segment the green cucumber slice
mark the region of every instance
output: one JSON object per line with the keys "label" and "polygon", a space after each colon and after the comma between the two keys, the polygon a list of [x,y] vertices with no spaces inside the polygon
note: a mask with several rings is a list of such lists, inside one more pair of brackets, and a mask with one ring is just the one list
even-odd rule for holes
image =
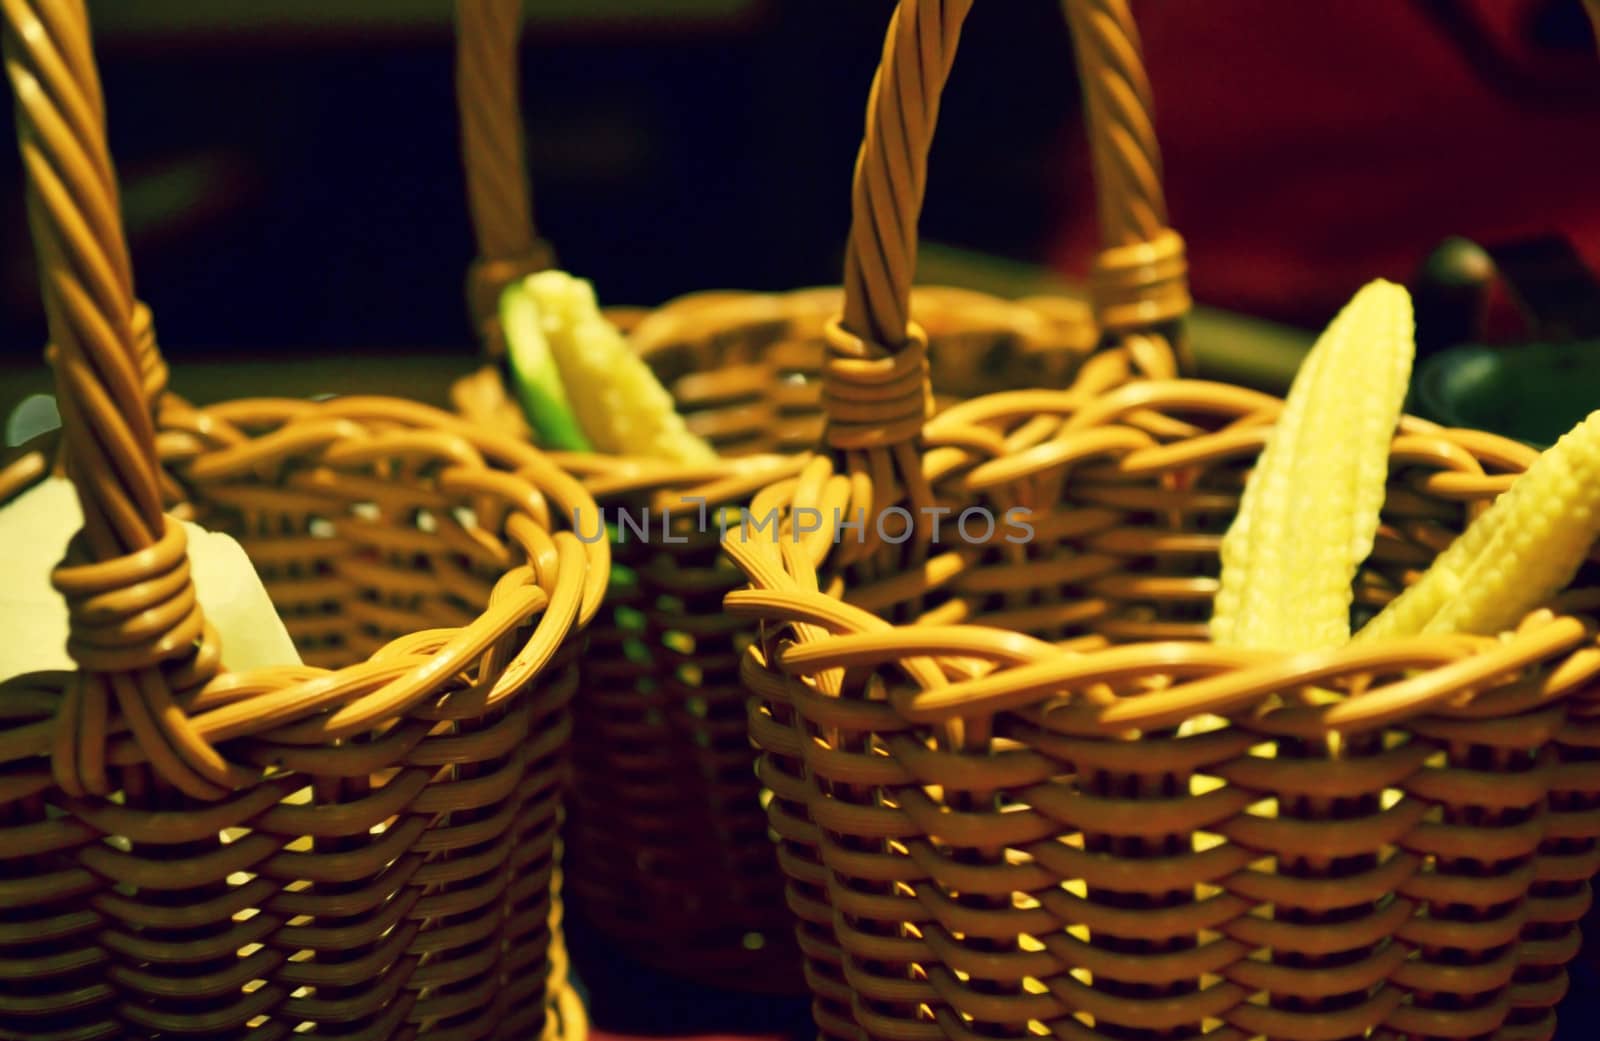
{"label": "green cucumber slice", "polygon": [[541,446],[551,450],[581,452],[593,452],[593,446],[578,424],[541,323],[538,302],[524,289],[520,280],[509,284],[499,297],[498,312],[507,351],[512,383],[525,415]]}

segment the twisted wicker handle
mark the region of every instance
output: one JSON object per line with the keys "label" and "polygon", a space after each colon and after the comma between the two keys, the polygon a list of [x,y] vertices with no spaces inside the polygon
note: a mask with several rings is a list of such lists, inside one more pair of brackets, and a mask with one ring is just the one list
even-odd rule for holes
{"label": "twisted wicker handle", "polygon": [[191,728],[173,698],[174,684],[188,690],[217,671],[216,641],[203,620],[189,572],[184,528],[162,512],[160,475],[145,377],[160,368],[145,314],[138,314],[116,183],[106,143],[103,103],[83,0],[0,0],[4,13],[4,56],[16,99],[19,146],[26,174],[28,215],[37,252],[63,430],[65,469],[77,488],[85,521],[52,579],[70,606],[69,652],[80,665],[59,708],[54,766],[59,783],[70,793],[109,791],[103,754],[112,697],[153,766],[170,782],[195,796],[216,797],[240,776]]}
{"label": "twisted wicker handle", "polygon": [[505,349],[498,329],[497,306],[500,291],[514,279],[552,265],[553,250],[535,233],[519,96],[518,47],[523,15],[522,0],[455,0],[456,48],[456,88],[468,198],[479,255],[469,270],[467,289],[469,312],[490,356],[499,356]]}
{"label": "twisted wicker handle", "polygon": [[[913,438],[920,429],[926,401],[922,336],[909,320],[909,303],[928,154],[940,98],[972,0],[901,0],[892,18],[871,92],[853,186],[853,218],[847,250],[842,320],[829,330],[830,362],[824,391],[831,447],[845,451],[880,448]],[[1158,150],[1150,115],[1149,89],[1127,0],[1062,0],[1074,39],[1092,149],[1103,246],[1090,285],[1101,326],[1119,337],[1160,338],[1185,360],[1180,324],[1189,307],[1182,239],[1167,226]]]}
{"label": "twisted wicker handle", "polygon": [[1158,337],[1173,350],[1183,370],[1193,372],[1181,323],[1191,307],[1183,239],[1169,226],[1163,190],[1161,159],[1153,125],[1151,93],[1128,0],[1063,0],[1076,54],[1092,156],[1102,247],[1091,274],[1091,296],[1101,328],[1120,337]]}

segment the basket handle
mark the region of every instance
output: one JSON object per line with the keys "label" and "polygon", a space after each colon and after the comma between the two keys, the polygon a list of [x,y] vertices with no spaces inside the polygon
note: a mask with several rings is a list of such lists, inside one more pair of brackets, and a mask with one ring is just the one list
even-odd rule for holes
{"label": "basket handle", "polygon": [[246,775],[226,762],[192,727],[174,695],[200,686],[219,670],[217,638],[202,616],[189,570],[182,523],[164,514],[148,380],[162,370],[145,312],[135,300],[115,178],[106,141],[103,100],[83,0],[2,0],[5,62],[16,100],[18,141],[26,177],[28,218],[37,253],[62,427],[63,463],[81,502],[84,522],[52,578],[69,605],[69,652],[80,667],[68,682],[55,719],[53,766],[58,783],[72,795],[108,793],[105,753],[111,707],[115,702],[151,765],[169,782],[191,795],[216,799]]}
{"label": "basket handle", "polygon": [[[843,314],[828,328],[829,355],[824,390],[829,446],[845,453],[908,444],[920,431],[928,399],[924,336],[910,320],[909,302],[928,155],[942,91],[972,0],[900,0],[892,17],[871,92],[853,183],[853,217],[846,255]],[[1182,322],[1190,307],[1182,238],[1168,226],[1158,151],[1150,114],[1150,93],[1127,0],[1061,0],[1074,39],[1092,151],[1102,247],[1091,278],[1092,301],[1103,329],[1125,342],[1136,337],[1167,348],[1188,369]]]}
{"label": "basket handle", "polygon": [[489,356],[496,359],[505,352],[497,317],[498,298],[504,287],[519,277],[550,267],[554,262],[553,249],[535,232],[519,95],[519,41],[523,20],[523,0],[453,0],[456,35],[456,94],[461,126],[461,143],[468,198],[478,255],[468,271],[467,290],[469,313]]}

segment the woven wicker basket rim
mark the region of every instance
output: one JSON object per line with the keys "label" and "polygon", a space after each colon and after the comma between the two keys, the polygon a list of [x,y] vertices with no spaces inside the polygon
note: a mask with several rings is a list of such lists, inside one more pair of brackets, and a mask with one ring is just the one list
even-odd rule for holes
{"label": "woven wicker basket rim", "polygon": [[[760,499],[793,510],[815,509],[824,517],[824,530],[802,541],[730,529],[723,543],[753,587],[728,594],[728,611],[790,626],[793,641],[772,665],[811,680],[842,667],[897,664],[912,685],[892,698],[893,709],[909,722],[933,723],[1044,702],[1077,679],[1099,676],[1173,678],[1171,687],[1115,700],[1068,699],[1052,709],[1075,714],[1075,727],[1102,735],[1171,726],[1201,715],[1233,716],[1254,711],[1278,691],[1425,670],[1422,674],[1364,690],[1315,715],[1309,732],[1355,731],[1415,717],[1447,704],[1470,705],[1470,693],[1498,678],[1559,660],[1533,697],[1537,703],[1563,698],[1600,673],[1592,622],[1541,608],[1506,636],[1431,635],[1297,654],[1224,648],[1192,641],[1167,641],[1066,651],[1026,635],[983,625],[894,626],[840,599],[824,575],[837,544],[827,517],[851,516],[852,501],[820,494],[829,481],[774,485]],[[1097,466],[1126,478],[1255,456],[1283,403],[1264,394],[1218,383],[1181,379],[1138,381],[1088,400],[1070,391],[998,395],[958,405],[931,422],[925,434],[924,470],[930,481],[961,475],[959,486],[970,492],[1060,469]],[[1391,444],[1391,463],[1426,469],[1415,481],[1419,492],[1444,501],[1484,501],[1502,493],[1538,453],[1497,434],[1450,430],[1407,416]],[[1150,414],[1233,420],[1165,443],[1147,430]],[[1027,442],[996,439],[985,425],[1026,416],[1055,421],[1051,436],[1038,436],[1048,424],[1036,423]]]}
{"label": "woven wicker basket rim", "polygon": [[[485,694],[491,703],[508,696],[543,668],[558,648],[600,608],[608,576],[610,546],[553,529],[576,509],[595,509],[591,495],[535,448],[479,429],[444,411],[408,402],[356,397],[317,402],[256,399],[197,409],[164,392],[165,371],[145,310],[133,296],[86,17],[80,5],[41,8],[37,2],[7,5],[6,52],[16,90],[24,156],[43,155],[70,174],[63,192],[39,164],[30,164],[30,199],[54,336],[71,338],[53,347],[65,423],[59,437],[67,459],[94,459],[102,472],[87,475],[68,465],[88,515],[104,507],[120,532],[166,478],[159,458],[180,459],[192,475],[211,479],[246,474],[292,457],[337,471],[388,455],[430,469],[442,492],[479,497],[502,508],[506,541],[529,563],[507,567],[485,610],[468,626],[417,633],[393,642],[370,660],[335,671],[302,666],[231,675],[221,671],[215,636],[192,606],[185,623],[206,634],[190,670],[209,679],[178,720],[157,716],[156,729],[175,728],[165,738],[204,760],[210,741],[271,733],[287,738],[330,741],[400,715],[487,653],[501,658],[504,639],[538,614],[530,635],[501,664],[506,670]],[[164,534],[140,554],[118,555],[94,546],[103,563],[77,564],[71,580],[113,590],[138,581],[150,567],[182,570],[182,530],[168,517]],[[67,723],[48,711],[44,717],[0,732],[0,764],[50,755]],[[47,475],[47,459],[25,453],[0,474],[0,498],[8,499]],[[73,685],[69,675],[43,673],[9,680],[5,690],[43,691]],[[108,734],[111,763],[144,762],[144,740]],[[245,431],[263,423],[275,429],[259,438]],[[160,406],[157,431],[149,409]]]}
{"label": "woven wicker basket rim", "polygon": [[[582,479],[588,492],[601,500],[652,492],[662,493],[656,503],[662,510],[703,497],[711,505],[740,501],[766,485],[795,476],[808,463],[811,454],[762,454],[722,459],[714,466],[693,466],[644,457],[595,453],[550,452],[551,460]],[[1063,350],[1087,357],[1098,339],[1083,303],[1067,298],[1044,297],[1012,300],[960,287],[918,286],[911,294],[913,313],[930,327],[955,336],[970,328],[1012,336],[1024,354]],[[676,344],[696,340],[702,330],[727,331],[769,323],[823,322],[837,313],[843,298],[843,288],[829,285],[784,292],[703,291],[679,297],[646,314],[628,334],[632,347],[646,360]]]}

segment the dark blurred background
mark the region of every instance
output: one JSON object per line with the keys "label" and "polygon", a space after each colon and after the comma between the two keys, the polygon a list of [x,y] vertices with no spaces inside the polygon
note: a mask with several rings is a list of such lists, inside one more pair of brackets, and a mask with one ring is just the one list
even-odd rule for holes
{"label": "dark blurred background", "polygon": [[[1407,279],[1442,237],[1464,234],[1490,243],[1557,234],[1592,261],[1600,254],[1600,61],[1579,0],[1134,0],[1152,79],[1174,222],[1189,240],[1196,296],[1204,303],[1315,329],[1367,278]],[[173,360],[471,349],[461,285],[471,246],[459,161],[448,0],[276,0],[272,5],[179,0],[90,0],[140,293],[153,305],[162,342]],[[594,280],[604,303],[647,305],[703,288],[780,288],[837,281],[848,216],[850,171],[891,0],[528,0],[522,77],[537,219],[567,268]],[[1057,0],[1008,0],[975,5],[944,100],[922,225],[925,240],[1081,276],[1094,243],[1093,208],[1070,44]],[[14,150],[0,160],[0,364],[35,359],[44,333]]]}
{"label": "dark blurred background", "polygon": [[[224,349],[234,354],[327,348],[369,352],[470,346],[461,286],[472,249],[460,169],[447,0],[350,0],[250,5],[174,0],[92,1],[114,158],[122,181],[138,290],[153,306],[162,345],[175,362]],[[522,66],[536,217],[566,267],[593,279],[607,304],[651,304],[690,290],[718,287],[773,288],[837,281],[848,216],[849,180],[867,93],[891,5],[877,0],[530,0]],[[929,235],[1010,256],[1041,257],[1061,204],[1052,142],[1077,105],[1069,42],[1053,3],[1017,1],[1005,17],[973,17],[950,89],[934,163],[925,225]],[[8,358],[36,354],[44,332],[14,150],[0,162],[0,348]]]}

